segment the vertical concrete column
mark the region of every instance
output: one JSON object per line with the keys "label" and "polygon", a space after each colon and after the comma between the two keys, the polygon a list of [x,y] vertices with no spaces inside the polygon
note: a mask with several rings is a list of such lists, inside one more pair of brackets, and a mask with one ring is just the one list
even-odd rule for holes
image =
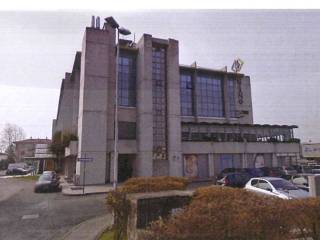
{"label": "vertical concrete column", "polygon": [[183,174],[182,154],[181,147],[181,117],[180,94],[180,84],[179,61],[179,45],[178,41],[173,39],[169,39],[169,44],[167,50],[167,125],[168,150],[169,170],[169,176],[182,176]]}
{"label": "vertical concrete column", "polygon": [[315,197],[316,197],[320,196],[320,175],[315,175],[313,176],[308,176],[309,189],[310,187],[309,192],[310,196]]}
{"label": "vertical concrete column", "polygon": [[276,155],[276,153],[272,153],[272,167],[278,167],[277,153]]}
{"label": "vertical concrete column", "polygon": [[208,155],[208,159],[209,173],[209,177],[212,178],[214,177],[215,173],[214,159],[214,155],[213,153],[209,153]]}
{"label": "vertical concrete column", "polygon": [[79,103],[79,98],[80,78],[80,68],[81,56],[81,52],[77,52],[75,58],[74,66],[73,67],[72,76],[71,81],[72,79],[74,87],[73,90],[73,99],[72,104],[73,102],[72,121],[72,133],[73,131],[76,135],[77,133],[78,127],[78,123]]}
{"label": "vertical concrete column", "polygon": [[145,34],[143,36],[137,44],[139,51],[137,58],[137,127],[137,147],[138,151],[135,163],[136,175],[139,176],[152,176],[153,172],[153,121],[152,90],[152,36]]}
{"label": "vertical concrete column", "polygon": [[[110,113],[108,107],[108,83],[115,78],[115,30],[108,25],[105,30],[90,28],[86,28],[83,43],[81,61],[80,88],[79,99],[79,109],[78,132],[79,140],[78,157],[82,157],[92,158],[94,161],[86,163],[86,184],[102,184],[106,182],[106,173],[110,169],[106,169],[107,155],[107,117]],[[84,162],[77,162],[76,173],[78,175],[79,183],[82,184],[83,180],[83,174]]]}

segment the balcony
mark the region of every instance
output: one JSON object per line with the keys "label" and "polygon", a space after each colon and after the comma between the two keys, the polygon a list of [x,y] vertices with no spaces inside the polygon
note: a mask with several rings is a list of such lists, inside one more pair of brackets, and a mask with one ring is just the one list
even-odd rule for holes
{"label": "balcony", "polygon": [[293,129],[298,127],[295,125],[270,125],[266,124],[262,125],[258,124],[231,124],[209,123],[203,122],[199,123],[191,122],[182,122],[182,141],[189,141],[212,142],[255,142],[284,143],[299,143],[301,139],[294,138]]}

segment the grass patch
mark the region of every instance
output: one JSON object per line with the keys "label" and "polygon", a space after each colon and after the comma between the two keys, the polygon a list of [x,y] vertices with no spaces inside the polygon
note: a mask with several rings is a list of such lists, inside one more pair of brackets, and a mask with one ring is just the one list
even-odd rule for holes
{"label": "grass patch", "polygon": [[37,181],[39,177],[39,175],[30,175],[26,176],[21,176],[15,178],[26,180]]}
{"label": "grass patch", "polygon": [[100,235],[99,240],[113,240],[114,238],[114,230],[110,229],[106,229],[108,230],[105,230],[101,236]]}

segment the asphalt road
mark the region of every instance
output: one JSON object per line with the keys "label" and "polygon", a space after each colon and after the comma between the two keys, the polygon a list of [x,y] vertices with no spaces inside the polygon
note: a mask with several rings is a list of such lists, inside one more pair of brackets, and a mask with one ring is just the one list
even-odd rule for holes
{"label": "asphalt road", "polygon": [[105,204],[105,195],[75,196],[65,196],[60,193],[45,193],[37,194],[33,192],[34,181],[13,179],[0,179],[0,197],[0,216],[0,240],[29,240],[59,239],[74,226],[88,219],[105,214],[107,211]]}

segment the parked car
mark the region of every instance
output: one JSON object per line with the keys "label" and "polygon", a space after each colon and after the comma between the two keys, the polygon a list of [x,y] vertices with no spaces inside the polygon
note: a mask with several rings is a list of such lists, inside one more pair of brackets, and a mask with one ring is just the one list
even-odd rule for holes
{"label": "parked car", "polygon": [[282,169],[284,173],[284,175],[292,175],[297,174],[297,170],[292,166],[283,166]]}
{"label": "parked car", "polygon": [[282,168],[278,167],[263,167],[259,169],[263,172],[263,176],[274,177],[281,177],[286,174],[285,173]]}
{"label": "parked car", "polygon": [[231,173],[239,172],[243,172],[244,171],[240,168],[226,168],[222,170],[217,176],[217,180],[219,180],[226,176],[227,175]]}
{"label": "parked car", "polygon": [[25,175],[29,173],[30,172],[26,169],[28,165],[25,163],[10,163],[8,166],[8,167],[6,171],[6,175]]}
{"label": "parked car", "polygon": [[6,171],[6,175],[25,175],[33,171],[34,169],[33,167],[26,164],[27,163],[21,162],[23,163],[10,163]]}
{"label": "parked car", "polygon": [[217,181],[217,184],[220,185],[224,186],[233,187],[243,188],[250,178],[249,174],[245,173],[237,172],[233,172],[235,173],[229,173],[224,176],[224,177]]}
{"label": "parked car", "polygon": [[53,174],[41,174],[39,178],[35,185],[34,191],[37,193],[40,192],[53,192],[59,191],[61,190],[60,186],[59,181]]}
{"label": "parked car", "polygon": [[312,176],[314,174],[295,174],[297,175],[292,175],[289,180],[290,181],[296,186],[299,188],[309,192],[309,189],[308,176]]}
{"label": "parked car", "polygon": [[284,199],[289,199],[304,198],[309,197],[309,193],[307,191],[300,189],[294,185],[290,182],[284,179],[275,177],[263,177],[261,178],[253,178],[249,180],[245,186],[245,190],[246,189],[253,192],[261,194]]}
{"label": "parked car", "polygon": [[311,173],[316,174],[320,174],[320,165],[313,165],[311,171]]}
{"label": "parked car", "polygon": [[58,180],[60,180],[60,178],[55,171],[43,171],[43,173],[41,174],[45,175],[49,175]]}
{"label": "parked car", "polygon": [[254,177],[262,177],[264,176],[264,172],[259,168],[245,168],[243,169],[251,178]]}

